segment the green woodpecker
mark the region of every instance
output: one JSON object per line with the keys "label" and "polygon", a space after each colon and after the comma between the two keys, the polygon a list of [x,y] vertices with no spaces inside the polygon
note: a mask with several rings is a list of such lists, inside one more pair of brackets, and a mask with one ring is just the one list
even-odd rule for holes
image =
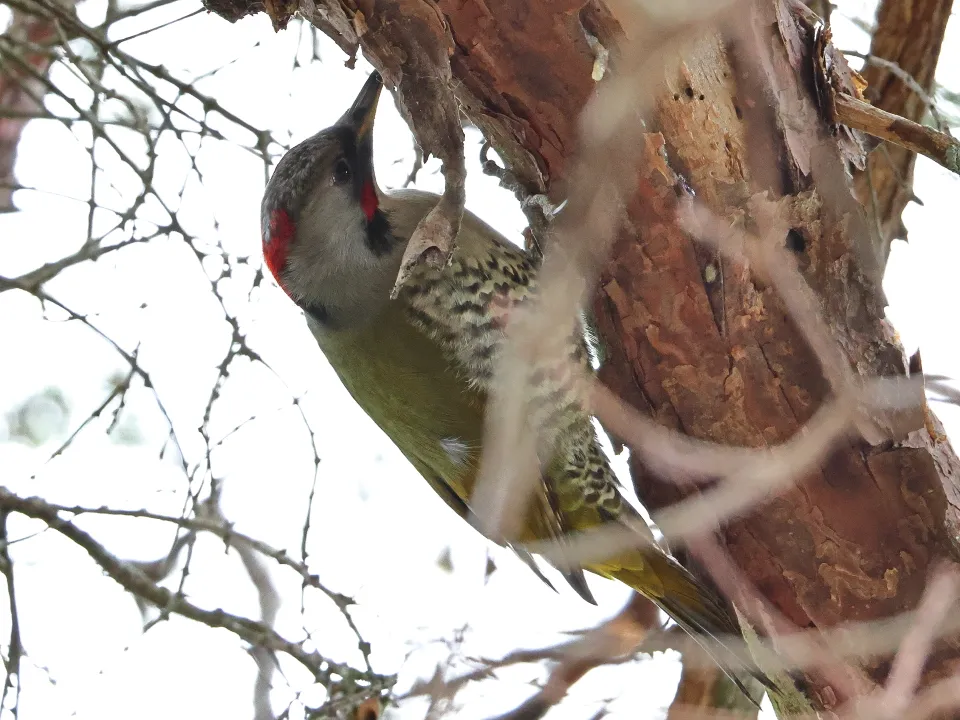
{"label": "green woodpecker", "polygon": [[[389,299],[407,242],[417,224],[438,201],[438,196],[420,191],[382,192],[375,183],[372,160],[372,125],[382,84],[379,74],[373,72],[351,108],[336,123],[291,149],[280,161],[267,186],[262,204],[262,234],[265,263],[282,289],[302,310],[318,345],[351,395],[454,511],[467,517],[483,439],[485,401],[502,337],[503,296],[516,303],[536,292],[536,266],[532,259],[471,213],[466,211],[451,261],[444,267],[421,265],[394,300]],[[636,511],[623,500],[614,474],[598,442],[591,419],[576,404],[549,409],[563,418],[554,457],[546,459],[539,495],[529,511],[520,542],[554,539],[622,518],[637,518]],[[724,600],[651,542],[648,546],[585,568],[602,576],[618,579],[657,604],[683,628],[695,636],[739,635],[740,629]],[[588,362],[583,338],[572,334],[570,354],[583,364]],[[572,586],[587,600],[592,601],[581,571],[566,575]],[[721,663],[741,669],[748,663],[728,656]]]}

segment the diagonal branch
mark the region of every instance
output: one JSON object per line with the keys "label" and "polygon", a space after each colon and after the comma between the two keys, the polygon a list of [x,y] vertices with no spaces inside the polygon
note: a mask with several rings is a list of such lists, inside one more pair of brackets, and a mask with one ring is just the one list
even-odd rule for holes
{"label": "diagonal branch", "polygon": [[[104,571],[127,591],[163,610],[197,621],[210,627],[226,629],[254,646],[287,654],[309,671],[318,682],[328,686],[349,684],[362,674],[350,667],[325,658],[318,652],[305,650],[303,644],[288,640],[263,623],[220,610],[206,610],[191,603],[182,596],[156,584],[139,568],[116,557],[90,535],[72,522],[60,518],[59,509],[40,498],[23,498],[0,486],[0,511],[15,512],[43,521],[51,528],[83,548]],[[373,680],[383,685],[390,685],[391,677],[373,675]],[[343,680],[334,679],[335,674]]]}
{"label": "diagonal branch", "polygon": [[923,155],[951,171],[960,175],[960,142],[949,135],[905,118],[885,111],[865,102],[844,94],[836,94],[837,120],[851,128],[859,130],[873,136],[893,143],[911,152]]}

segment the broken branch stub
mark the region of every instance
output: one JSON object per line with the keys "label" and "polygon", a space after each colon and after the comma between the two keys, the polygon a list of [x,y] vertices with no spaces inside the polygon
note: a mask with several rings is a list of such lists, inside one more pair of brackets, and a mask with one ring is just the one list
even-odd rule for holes
{"label": "broken branch stub", "polygon": [[437,205],[420,221],[409,241],[403,257],[400,270],[391,296],[395,297],[410,276],[416,266],[423,262],[439,266],[445,265],[453,251],[455,241],[459,231],[464,209],[465,195],[464,187],[465,173],[461,172],[457,176],[456,182],[451,180],[451,173],[445,173],[447,179],[444,191]]}

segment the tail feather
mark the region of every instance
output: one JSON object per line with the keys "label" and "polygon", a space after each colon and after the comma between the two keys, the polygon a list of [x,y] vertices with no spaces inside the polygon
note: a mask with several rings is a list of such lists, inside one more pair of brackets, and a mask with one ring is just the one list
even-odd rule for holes
{"label": "tail feather", "polygon": [[[666,555],[650,553],[644,555],[643,570],[637,571],[631,568],[621,568],[610,574],[654,602],[699,644],[747,697],[754,699],[735,674],[741,672],[749,673],[770,690],[776,686],[756,665],[741,646],[742,636],[738,622],[726,602],[713,590],[700,581],[687,570]],[[731,637],[738,639],[733,647],[724,641]],[[651,575],[656,575],[656,582],[651,582]]]}
{"label": "tail feather", "polygon": [[[582,569],[575,569],[562,572],[563,577],[582,599],[593,605],[598,605],[588,585]],[[528,551],[517,545],[512,545],[511,548],[518,557],[531,569],[534,574],[554,592],[559,592],[556,588],[540,569],[534,558]]]}

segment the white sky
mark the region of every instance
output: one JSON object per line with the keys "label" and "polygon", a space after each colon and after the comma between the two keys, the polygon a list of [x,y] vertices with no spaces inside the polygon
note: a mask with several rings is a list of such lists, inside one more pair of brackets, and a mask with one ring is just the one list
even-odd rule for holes
{"label": "white sky", "polygon": [[[590,579],[600,607],[590,607],[558,581],[559,594],[548,590],[510,554],[487,544],[446,508],[338,384],[289,300],[271,283],[246,298],[253,272],[237,257],[259,264],[259,200],[264,183],[262,164],[247,151],[207,139],[197,159],[203,182],[192,175],[180,200],[189,158],[175,142],[164,145],[157,165],[156,188],[205,247],[221,242],[234,267],[233,278],[220,286],[251,344],[282,377],[242,360],[236,362],[210,422],[215,440],[255,413],[259,418],[230,437],[213,457],[213,473],[226,481],[222,508],[238,529],[296,555],[314,468],[308,435],[290,398],[297,395],[317,436],[321,457],[310,544],[312,566],[326,585],[357,598],[353,616],[372,646],[376,670],[400,673],[401,690],[450,654],[442,643],[468,624],[463,653],[488,656],[560,641],[563,632],[594,625],[618,611],[630,593],[614,582]],[[84,555],[50,531],[13,546],[26,659],[20,718],[235,718],[250,716],[254,663],[234,636],[176,619],[158,624],[144,635],[138,607]],[[197,426],[230,334],[195,257],[178,236],[128,248],[66,272],[46,289],[140,356],[174,422],[191,465],[203,456]],[[127,44],[123,48],[186,79],[236,60],[199,86],[253,125],[299,140],[333,122],[354,97],[367,71],[344,69],[342,52],[323,37],[320,45],[323,62],[293,69],[298,27],[275,35],[263,14],[232,25],[205,13]],[[60,458],[44,463],[66,434],[35,448],[0,437],[1,481],[16,492],[62,502],[180,512],[186,485],[172,455],[157,461],[167,430],[150,393],[137,385],[125,411],[142,436],[140,444],[120,444],[105,435],[109,412]],[[911,206],[904,215],[912,240],[895,246],[886,283],[893,319],[909,349],[921,345],[925,371],[960,376],[953,323],[960,300],[958,178],[921,158],[915,186],[926,207]],[[88,134],[80,125],[72,133],[56,122],[36,121],[23,134],[17,171],[20,182],[49,192],[18,192],[19,213],[0,217],[0,275],[11,277],[74,251],[86,236],[86,204],[50,193],[86,200],[89,186]],[[48,385],[62,388],[71,405],[70,430],[108,395],[106,380],[125,365],[104,341],[55,312],[45,321],[35,299],[10,291],[0,296],[0,378],[0,409],[13,408]],[[589,718],[605,698],[635,717],[658,717],[671,700],[679,670],[672,658],[592,672],[552,718]],[[257,616],[256,598],[235,555],[209,536],[199,542],[186,588],[195,604]],[[276,629],[297,640],[305,622],[322,652],[336,660],[360,662],[355,643],[337,611],[319,592],[307,593],[305,620],[300,615],[298,575],[278,569],[273,575],[285,600]],[[146,560],[162,557],[172,539],[171,528],[122,519],[84,518],[79,523],[121,557]],[[516,241],[525,223],[512,198],[478,170],[479,135],[469,132],[467,206]],[[397,187],[408,174],[413,155],[409,133],[385,94],[375,128],[376,171],[382,186]],[[526,681],[541,676],[537,668],[525,667],[462,693],[462,718],[481,718],[510,709],[532,692]],[[323,698],[294,663],[280,657],[289,686],[278,676],[274,708],[281,711],[296,691],[311,705]],[[953,21],[937,78],[951,88],[960,88],[960,28]],[[136,191],[108,152],[99,157],[118,189],[98,199],[120,209]],[[839,18],[834,29],[840,48],[865,49],[866,35]],[[185,0],[145,17],[151,25],[186,14],[197,6]],[[164,214],[154,204],[126,232],[149,233]],[[418,187],[440,191],[443,179],[434,160],[420,173]],[[29,536],[41,527],[19,518],[11,522],[12,536]],[[81,17],[95,22],[103,6],[96,2],[80,5]],[[436,561],[445,547],[452,548],[453,571],[441,571]],[[419,719],[424,706],[408,702],[396,716]],[[936,407],[949,428],[960,419],[957,408]],[[485,585],[486,552],[492,552],[499,568]],[[118,38],[142,28],[133,22],[115,30]],[[250,140],[221,122],[215,126],[242,141]],[[117,134],[118,141],[136,155],[136,143]],[[8,637],[8,619],[2,617],[0,638]]]}

